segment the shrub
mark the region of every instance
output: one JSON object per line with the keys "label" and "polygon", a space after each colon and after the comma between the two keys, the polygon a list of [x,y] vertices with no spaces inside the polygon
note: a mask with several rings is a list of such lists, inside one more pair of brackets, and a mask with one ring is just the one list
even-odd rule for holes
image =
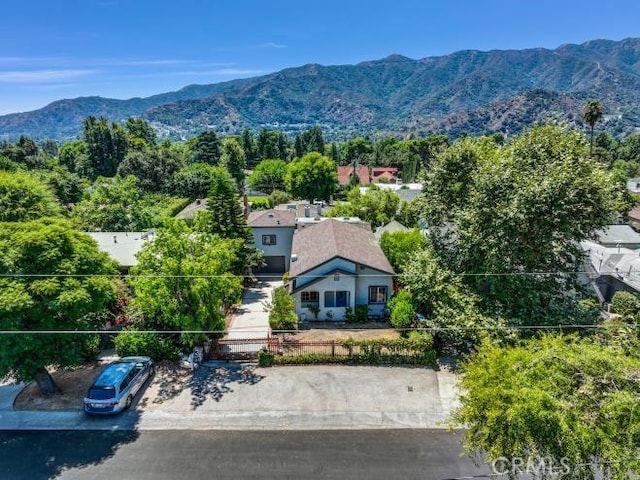
{"label": "shrub", "polygon": [[405,290],[400,290],[389,302],[389,306],[391,310],[391,323],[396,330],[403,330],[409,328],[414,321],[416,313],[413,304],[413,300],[411,294]]}
{"label": "shrub", "polygon": [[122,357],[144,355],[152,357],[155,361],[164,360],[176,360],[179,355],[179,349],[175,342],[170,337],[164,337],[157,333],[149,332],[142,332],[131,329],[127,329],[120,332],[114,339],[114,343],[117,354]]}
{"label": "shrub", "polygon": [[369,309],[368,305],[364,304],[359,304],[361,305],[356,305],[355,310],[355,320],[358,322],[366,322],[368,319],[369,313]]}
{"label": "shrub", "polygon": [[295,300],[288,292],[286,288],[282,287],[278,287],[273,291],[272,298],[272,302],[266,305],[267,310],[269,313],[269,322],[272,329],[277,330],[284,330],[297,328],[298,322],[298,317],[295,310]]}
{"label": "shrub", "polygon": [[258,362],[259,366],[264,367],[269,367],[273,365],[274,363],[274,355],[266,349],[263,349],[258,352]]}
{"label": "shrub", "polygon": [[625,317],[635,316],[640,308],[640,300],[636,294],[624,291],[618,291],[613,295],[611,309],[613,313],[619,314]]}

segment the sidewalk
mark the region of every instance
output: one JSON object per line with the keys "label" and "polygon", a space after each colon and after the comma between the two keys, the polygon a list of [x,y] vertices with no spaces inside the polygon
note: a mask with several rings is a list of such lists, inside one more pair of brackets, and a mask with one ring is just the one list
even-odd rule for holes
{"label": "sidewalk", "polygon": [[13,386],[0,386],[0,430],[161,430],[186,429],[209,430],[325,430],[401,428],[423,429],[432,428],[446,428],[445,422],[458,403],[455,387],[456,377],[449,372],[418,368],[384,367],[320,366],[254,368],[247,378],[242,365],[211,362],[197,371],[199,378],[192,386],[160,404],[148,403],[113,417],[87,417],[80,411],[48,412],[16,411],[8,410],[20,389]]}

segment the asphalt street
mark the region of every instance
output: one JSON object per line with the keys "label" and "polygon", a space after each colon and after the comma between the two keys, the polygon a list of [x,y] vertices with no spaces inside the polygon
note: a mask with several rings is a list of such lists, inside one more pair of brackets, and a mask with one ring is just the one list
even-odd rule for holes
{"label": "asphalt street", "polygon": [[294,431],[135,431],[30,431],[0,432],[0,478],[4,480],[75,479],[111,479],[124,480],[277,478],[282,479],[409,479],[440,480],[487,475],[488,467],[476,467],[467,457],[460,457],[460,433],[441,430]]}

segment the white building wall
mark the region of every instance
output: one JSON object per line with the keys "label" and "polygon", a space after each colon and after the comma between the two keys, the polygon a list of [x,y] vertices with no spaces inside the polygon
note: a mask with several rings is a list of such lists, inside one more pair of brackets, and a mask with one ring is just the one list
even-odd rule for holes
{"label": "white building wall", "polygon": [[[295,227],[291,226],[292,227],[251,227],[254,237],[252,246],[256,247],[264,252],[265,256],[285,256],[285,267],[288,272],[290,265],[291,250],[293,235]],[[276,235],[276,245],[262,245],[262,235]]]}
{"label": "white building wall", "polygon": [[[393,277],[387,273],[366,267],[360,267],[358,270],[358,275],[356,291],[356,305],[364,304],[368,304],[369,298],[369,286],[387,286],[387,301],[393,293]],[[371,304],[369,307],[369,314],[378,316],[382,314],[386,304]]]}
{"label": "white building wall", "polygon": [[[349,291],[349,305],[354,311],[355,305],[356,278],[351,276],[337,274],[336,276],[331,275],[311,285],[304,289],[306,291],[317,291],[319,294],[319,304],[320,312],[318,316],[318,320],[323,321],[344,321],[345,315],[346,307],[325,307],[325,292],[330,291]],[[300,318],[309,321],[315,321],[315,316],[308,308],[304,308],[301,301],[301,291],[297,291],[293,295],[296,300],[296,311]],[[326,317],[329,311],[331,311],[331,318]]]}

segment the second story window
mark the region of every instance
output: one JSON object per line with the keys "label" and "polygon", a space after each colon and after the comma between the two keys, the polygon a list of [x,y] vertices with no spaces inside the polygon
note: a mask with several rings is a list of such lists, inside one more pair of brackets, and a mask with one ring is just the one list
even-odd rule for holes
{"label": "second story window", "polygon": [[262,235],[262,245],[276,245],[276,235]]}

